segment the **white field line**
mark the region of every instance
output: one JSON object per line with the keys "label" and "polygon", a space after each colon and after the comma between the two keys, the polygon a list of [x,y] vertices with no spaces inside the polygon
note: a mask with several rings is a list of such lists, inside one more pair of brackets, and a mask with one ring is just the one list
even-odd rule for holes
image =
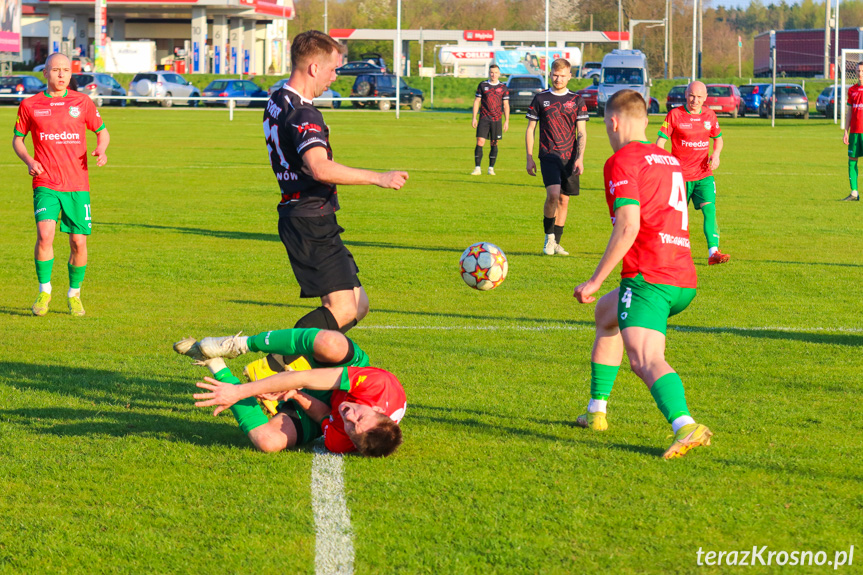
{"label": "white field line", "polygon": [[[581,325],[558,325],[536,326],[499,325],[475,326],[456,325],[452,326],[408,326],[386,325],[364,325],[360,324],[352,329],[359,330],[365,329],[394,330],[449,330],[472,331],[502,331],[506,330],[521,331],[594,331],[593,326]],[[677,326],[670,325],[667,329],[684,332],[691,332],[702,331],[706,332],[743,331],[775,331],[795,333],[820,332],[833,333],[863,333],[863,328],[831,327],[808,327],[804,328],[777,326],[751,327],[722,326],[718,327]]]}
{"label": "white field line", "polygon": [[353,575],[354,551],[352,541],[352,531],[349,512],[344,494],[343,461],[342,456],[329,453],[322,445],[315,445],[311,473],[311,494],[316,533],[315,556],[315,575]]}

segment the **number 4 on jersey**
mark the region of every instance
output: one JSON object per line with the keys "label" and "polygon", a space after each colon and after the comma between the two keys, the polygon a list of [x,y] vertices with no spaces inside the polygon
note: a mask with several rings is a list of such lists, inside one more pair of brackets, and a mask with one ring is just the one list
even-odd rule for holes
{"label": "number 4 on jersey", "polygon": [[681,212],[681,230],[688,230],[688,212],[686,192],[686,188],[682,173],[675,171],[672,175],[672,190],[668,202],[671,207],[677,211]]}

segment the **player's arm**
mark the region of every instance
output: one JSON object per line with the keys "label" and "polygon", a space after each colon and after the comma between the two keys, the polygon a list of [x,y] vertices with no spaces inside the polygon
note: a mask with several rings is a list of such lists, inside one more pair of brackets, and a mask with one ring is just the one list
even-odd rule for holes
{"label": "player's arm", "polygon": [[615,222],[609,242],[604,253],[591,278],[576,287],[573,296],[581,303],[591,303],[597,299],[591,295],[598,291],[605,280],[608,276],[620,262],[635,242],[640,229],[640,206],[636,204],[625,204],[615,210]]}
{"label": "player's arm", "polygon": [[720,155],[723,148],[723,139],[721,135],[713,139],[713,152],[708,161],[709,161],[710,169],[715,170],[719,167],[720,163]]}
{"label": "player's arm", "polygon": [[326,149],[320,145],[308,148],[303,156],[303,160],[310,170],[313,177],[316,181],[328,184],[361,185],[376,185],[383,188],[400,189],[406,182],[409,176],[407,172],[401,171],[393,171],[380,173],[369,170],[348,167],[328,159]]}
{"label": "player's arm", "polygon": [[204,382],[198,382],[196,386],[209,392],[194,394],[193,398],[199,400],[194,404],[199,407],[216,406],[214,416],[245,398],[266,394],[301,389],[334,390],[339,388],[344,368],[319,368],[310,370],[282,372],[263,379],[240,385],[221,382],[215,379],[207,377]]}
{"label": "player's arm", "polygon": [[472,127],[475,128],[478,126],[478,113],[480,108],[481,102],[481,97],[477,96],[473,104]]}
{"label": "player's arm", "polygon": [[843,137],[843,141],[845,145],[849,145],[849,136],[851,120],[851,115],[853,112],[850,102],[846,102],[846,117],[845,128]]}
{"label": "player's arm", "polygon": [[669,138],[669,136],[671,133],[671,126],[672,124],[670,112],[666,117],[658,133],[658,137],[655,144],[664,150],[665,148],[665,144]]}
{"label": "player's arm", "polygon": [[110,142],[110,136],[106,128],[97,132],[97,144],[91,155],[97,158],[97,166],[104,166],[107,162],[106,150]]}
{"label": "player's arm", "polygon": [[576,136],[578,144],[578,153],[577,158],[574,164],[574,173],[581,174],[584,172],[584,159],[585,155],[587,134],[586,129],[586,120],[580,120],[576,122]]}
{"label": "player's arm", "polygon": [[663,149],[665,149],[664,147],[666,143],[668,140],[662,136],[660,134],[657,139],[655,144],[659,147]]}
{"label": "player's arm", "polygon": [[30,176],[36,176],[41,174],[45,171],[41,163],[37,161],[30,155],[25,143],[25,136],[19,136],[18,134],[14,134],[13,139],[13,149],[16,154],[28,167],[28,172]]}
{"label": "player's arm", "polygon": [[503,100],[503,105],[504,121],[503,128],[504,132],[508,131],[509,123],[510,112],[510,108],[509,99]]}
{"label": "player's arm", "polygon": [[526,150],[526,165],[527,173],[532,176],[536,176],[536,165],[533,158],[534,139],[537,122],[536,120],[528,120],[525,138]]}

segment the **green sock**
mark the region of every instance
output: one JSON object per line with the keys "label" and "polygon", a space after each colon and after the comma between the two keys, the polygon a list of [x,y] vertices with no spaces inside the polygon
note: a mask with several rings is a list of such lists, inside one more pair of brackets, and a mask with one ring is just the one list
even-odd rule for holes
{"label": "green sock", "polygon": [[52,274],[54,260],[53,258],[45,261],[35,260],[37,279],[40,284],[50,283]]}
{"label": "green sock", "polygon": [[613,366],[600,364],[591,362],[591,372],[590,391],[591,399],[600,400],[608,400],[620,366]]}
{"label": "green sock", "polygon": [[848,170],[850,185],[851,190],[854,191],[858,189],[858,160],[855,158],[849,158],[848,163]]}
{"label": "green sock", "polygon": [[703,229],[705,237],[707,241],[708,248],[718,248],[720,235],[716,217],[716,208],[714,203],[709,203],[704,205],[701,209],[703,216]]}
{"label": "green sock", "polygon": [[690,415],[686,403],[684,390],[681,378],[676,372],[671,372],[659,378],[653,385],[650,390],[653,397],[658,407],[669,423],[681,416]]}
{"label": "green sock", "polygon": [[82,266],[75,266],[70,263],[66,266],[68,267],[69,281],[70,288],[75,289],[79,289],[84,279],[85,274],[86,270],[86,265]]}
{"label": "green sock", "polygon": [[258,352],[275,353],[288,356],[293,355],[313,356],[314,339],[321,330],[317,328],[301,328],[299,329],[287,329],[264,332],[248,338],[247,345],[251,351]]}
{"label": "green sock", "polygon": [[[252,430],[267,423],[268,419],[255,398],[251,397],[242,400],[235,404],[230,408],[235,417],[240,428],[243,432],[247,434]],[[225,368],[215,374],[214,378],[221,382],[235,384],[240,384],[240,380],[233,375],[228,368]]]}

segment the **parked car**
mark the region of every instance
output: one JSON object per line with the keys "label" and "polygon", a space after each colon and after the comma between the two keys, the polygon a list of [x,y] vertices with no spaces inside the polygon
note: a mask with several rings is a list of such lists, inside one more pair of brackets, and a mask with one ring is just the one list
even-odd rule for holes
{"label": "parked car", "polygon": [[728,84],[707,84],[707,97],[703,105],[717,114],[728,114],[733,118],[739,117],[737,115],[745,116],[745,107],[738,88],[734,85]]}
{"label": "parked car", "polygon": [[748,84],[740,86],[739,90],[744,103],[746,113],[759,113],[762,98],[764,91],[771,84],[763,83],[756,83],[754,84]]}
{"label": "parked car", "polygon": [[[177,101],[166,98],[179,97],[199,98],[201,94],[197,88],[178,74],[170,71],[154,71],[156,72],[139,73],[135,75],[129,87],[129,93],[141,97],[155,98],[164,107],[171,107]],[[185,103],[190,106],[198,106],[198,99],[188,99]],[[131,100],[137,105],[154,101],[152,100]]]}
{"label": "parked car", "polygon": [[5,97],[0,99],[0,103],[19,103],[31,95],[36,94],[48,87],[36,77],[28,75],[12,75],[0,77],[0,95],[21,95],[17,98],[9,98]]}
{"label": "parked car", "polygon": [[381,73],[386,73],[386,68],[363,61],[356,61],[352,62],[349,62],[335,69],[337,75],[350,76],[357,76],[362,74]]}
{"label": "parked car", "polygon": [[[835,108],[836,108],[835,86],[827,86],[819,95],[816,100],[816,111],[825,115],[825,117],[833,117]],[[843,100],[843,98],[840,98],[840,107]]]}
{"label": "parked car", "polygon": [[652,83],[649,75],[647,57],[641,50],[626,50],[614,49],[603,57],[601,74],[598,80],[598,115],[603,117],[606,103],[615,92],[625,89],[631,89],[637,91],[648,104],[648,111],[650,107],[650,88]]}
{"label": "parked car", "polygon": [[510,96],[510,108],[512,112],[522,111],[526,111],[532,102],[535,95],[546,89],[544,76],[534,75],[511,74],[507,81],[507,86]]}
{"label": "parked car", "polygon": [[668,113],[674,108],[682,106],[686,104],[686,97],[685,93],[688,85],[678,85],[671,88],[667,95],[666,104],[666,109]]}
{"label": "parked car", "polygon": [[[391,74],[364,74],[357,77],[352,88],[351,97],[368,97],[395,98],[396,76]],[[403,78],[399,77],[399,95],[400,105],[406,105],[417,111],[422,109],[424,98],[423,91],[409,87]],[[366,101],[356,100],[351,102],[354,107],[376,106],[381,110],[390,110],[393,101],[388,100],[372,100]]]}
{"label": "parked car", "polygon": [[581,69],[581,78],[588,78],[599,77],[601,70],[602,65],[601,62],[584,62]]}
{"label": "parked car", "polygon": [[203,89],[201,102],[205,105],[227,106],[229,101],[222,98],[233,98],[236,106],[245,107],[262,107],[266,104],[264,100],[253,100],[249,98],[268,98],[267,93],[256,84],[249,80],[227,79],[229,80],[215,80],[211,82]]}
{"label": "parked car", "polygon": [[[802,117],[804,119],[809,119],[809,103],[803,87],[797,84],[776,84],[775,107],[775,117],[786,116]],[[763,118],[770,117],[774,103],[773,86],[769,84],[763,94],[759,112],[759,116]]]}
{"label": "parked car", "polygon": [[72,79],[78,85],[75,89],[79,92],[87,94],[96,105],[100,107],[106,104],[111,105],[126,106],[127,99],[116,99],[106,98],[106,96],[126,96],[127,94],[124,88],[111,76],[107,74],[97,73],[84,73],[80,74],[73,74]]}
{"label": "parked car", "polygon": [[[341,95],[337,92],[329,88],[323,92],[320,97],[313,100],[313,105],[316,107],[340,108],[341,104],[341,101],[331,99],[341,98]],[[280,80],[275,84],[269,87],[267,93],[268,97],[278,90],[282,89],[282,88],[288,79],[284,79]]]}
{"label": "parked car", "polygon": [[660,106],[659,101],[655,98],[651,96],[650,102],[648,106],[648,114],[660,114]]}
{"label": "parked car", "polygon": [[577,91],[576,94],[580,95],[584,101],[587,107],[588,113],[596,113],[598,108],[597,98],[598,90],[594,85]]}

